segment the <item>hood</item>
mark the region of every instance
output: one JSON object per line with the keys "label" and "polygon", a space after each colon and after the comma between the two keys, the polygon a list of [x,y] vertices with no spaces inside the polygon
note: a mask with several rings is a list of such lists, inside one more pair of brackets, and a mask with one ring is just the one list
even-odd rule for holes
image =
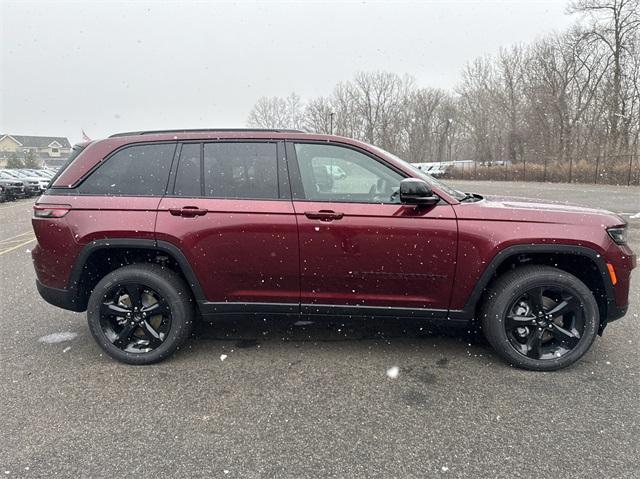
{"label": "hood", "polygon": [[499,196],[486,196],[484,199],[474,204],[481,208],[487,218],[494,219],[545,223],[582,224],[592,224],[596,223],[608,227],[627,223],[621,217],[612,212],[602,209],[586,207],[569,203],[551,201],[531,198]]}

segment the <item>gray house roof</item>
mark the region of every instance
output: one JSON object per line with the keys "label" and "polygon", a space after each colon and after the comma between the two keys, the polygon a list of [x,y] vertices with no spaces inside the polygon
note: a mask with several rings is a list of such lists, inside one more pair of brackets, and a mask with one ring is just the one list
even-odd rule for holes
{"label": "gray house roof", "polygon": [[57,142],[61,148],[71,148],[69,140],[65,137],[34,136],[30,136],[7,134],[0,134],[0,140],[7,136],[19,142],[23,147],[42,148],[46,148],[54,142]]}

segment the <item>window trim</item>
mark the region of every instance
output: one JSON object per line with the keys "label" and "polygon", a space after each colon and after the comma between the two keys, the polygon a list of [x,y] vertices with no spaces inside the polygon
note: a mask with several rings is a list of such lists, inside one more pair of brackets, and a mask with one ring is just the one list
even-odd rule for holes
{"label": "window trim", "polygon": [[[128,143],[119,147],[112,151],[85,173],[72,188],[66,188],[54,187],[56,195],[86,196],[115,197],[140,197],[151,198],[155,197],[159,198],[163,197],[166,191],[166,187],[171,177],[171,173],[173,169],[176,157],[175,157],[178,144],[176,140],[168,140],[166,141],[154,141],[135,143]],[[112,193],[114,194],[79,192],[78,190],[88,179],[114,156],[125,149],[141,146],[154,146],[163,144],[174,145],[173,155],[170,164],[170,169],[167,184],[160,194],[154,195]],[[57,175],[51,181],[51,185],[57,177]],[[79,153],[74,159],[80,156]],[[60,172],[64,171],[61,168]]]}
{"label": "window trim", "polygon": [[292,194],[293,201],[310,202],[335,203],[351,204],[386,205],[398,205],[402,203],[384,202],[344,201],[334,199],[332,200],[308,199],[305,197],[303,184],[295,146],[297,144],[314,144],[322,146],[332,146],[349,149],[365,155],[397,173],[404,179],[410,177],[407,173],[367,150],[353,145],[332,141],[302,140],[286,140],[286,149],[288,160]]}
{"label": "window trim", "polygon": [[[168,186],[164,196],[182,198],[204,198],[204,183],[203,179],[204,175],[203,156],[203,142],[199,141],[184,141],[178,143],[176,150],[175,165],[170,174],[170,179],[169,183],[170,187]],[[182,156],[181,158],[183,147],[188,144],[199,144],[200,156],[199,160],[200,164],[200,196],[175,195],[175,190],[178,172],[182,160]]]}
{"label": "window trim", "polygon": [[[264,139],[247,139],[241,138],[237,139],[231,138],[230,139],[208,140],[193,140],[179,141],[178,144],[176,157],[170,175],[169,186],[164,196],[170,198],[188,198],[210,200],[263,201],[291,201],[291,193],[288,169],[284,152],[284,141],[280,140]],[[214,197],[205,195],[204,167],[204,148],[206,144],[220,144],[222,143],[250,143],[273,144],[276,146],[276,167],[278,198],[223,197]],[[180,167],[182,147],[185,144],[193,144],[200,143],[200,165],[201,169],[200,192],[200,196],[187,196],[175,194],[175,185],[177,177],[178,168]]]}

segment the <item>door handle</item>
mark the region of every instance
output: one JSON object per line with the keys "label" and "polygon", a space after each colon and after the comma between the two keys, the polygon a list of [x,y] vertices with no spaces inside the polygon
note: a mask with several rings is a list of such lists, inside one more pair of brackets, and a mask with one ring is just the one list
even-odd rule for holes
{"label": "door handle", "polygon": [[171,215],[176,216],[191,217],[207,215],[208,211],[207,209],[202,209],[195,206],[185,206],[181,208],[168,208]]}
{"label": "door handle", "polygon": [[339,220],[343,218],[344,214],[340,212],[336,212],[331,210],[321,210],[319,211],[308,211],[304,213],[307,218],[315,220],[326,221],[330,221]]}

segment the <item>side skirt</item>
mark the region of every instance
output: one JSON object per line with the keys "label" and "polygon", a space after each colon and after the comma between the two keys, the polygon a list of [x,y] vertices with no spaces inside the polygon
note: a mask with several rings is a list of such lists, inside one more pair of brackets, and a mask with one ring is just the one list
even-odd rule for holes
{"label": "side skirt", "polygon": [[380,307],[340,305],[299,304],[291,303],[246,303],[208,302],[197,302],[204,321],[218,321],[226,319],[239,319],[243,317],[253,317],[259,315],[267,316],[310,317],[329,320],[337,318],[360,319],[376,318],[381,319],[422,320],[435,321],[453,325],[453,324],[466,325],[471,318],[464,318],[461,314],[449,315],[447,310],[415,308]]}

